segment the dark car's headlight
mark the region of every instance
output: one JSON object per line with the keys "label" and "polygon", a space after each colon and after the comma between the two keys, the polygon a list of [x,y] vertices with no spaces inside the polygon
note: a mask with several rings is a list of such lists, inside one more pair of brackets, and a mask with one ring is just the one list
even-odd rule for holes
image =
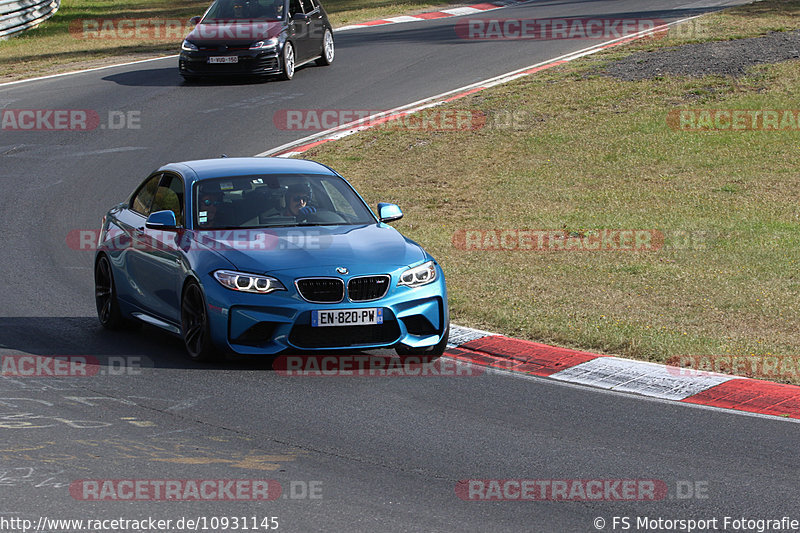
{"label": "dark car's headlight", "polygon": [[184,51],[199,51],[199,48],[194,44],[187,40],[184,40],[182,44],[181,49]]}
{"label": "dark car's headlight", "polygon": [[272,277],[226,270],[218,270],[212,274],[220,284],[229,289],[244,292],[263,294],[286,289],[280,281]]}
{"label": "dark car's headlight", "polygon": [[278,43],[278,37],[274,37],[269,39],[259,41],[254,43],[250,46],[250,50],[264,50],[271,49],[276,47]]}
{"label": "dark car's headlight", "polygon": [[425,285],[436,280],[437,275],[434,261],[429,261],[416,267],[410,268],[405,271],[400,275],[400,279],[398,285],[403,285],[411,287],[417,287]]}

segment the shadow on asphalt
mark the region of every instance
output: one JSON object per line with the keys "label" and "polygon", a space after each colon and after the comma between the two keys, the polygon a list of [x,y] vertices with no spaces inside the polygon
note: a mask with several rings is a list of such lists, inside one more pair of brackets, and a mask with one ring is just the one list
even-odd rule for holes
{"label": "shadow on asphalt", "polygon": [[[208,363],[191,361],[186,355],[182,339],[156,327],[143,325],[137,328],[109,331],[101,327],[95,317],[13,317],[0,319],[0,356],[16,354],[27,354],[45,357],[68,356],[86,356],[91,358],[89,364],[105,367],[117,367],[128,364],[145,368],[164,368],[232,370],[238,371],[271,370],[275,357],[266,355],[243,356],[229,355],[221,361]],[[371,351],[351,350],[331,351],[316,355],[350,356],[375,355],[382,358],[396,357],[393,350],[369,350]],[[302,356],[298,351],[284,354]]]}
{"label": "shadow on asphalt", "polygon": [[218,363],[202,363],[189,360],[185,354],[182,340],[158,328],[145,325],[137,329],[109,331],[102,328],[95,317],[13,317],[0,319],[0,356],[18,352],[45,357],[64,356],[88,356],[92,358],[91,364],[102,366],[114,366],[128,358],[141,358],[134,360],[143,367],[166,368],[244,370],[271,370],[272,357],[255,356],[251,357],[231,356]]}
{"label": "shadow on asphalt", "polygon": [[[102,77],[103,81],[110,81],[124,86],[141,87],[217,87],[246,86],[275,83],[284,83],[275,76],[267,77],[246,76],[207,78],[202,78],[190,81],[186,81],[179,75],[177,65],[167,68],[159,68],[129,71]],[[297,69],[298,73],[307,68],[313,68],[312,64]]]}

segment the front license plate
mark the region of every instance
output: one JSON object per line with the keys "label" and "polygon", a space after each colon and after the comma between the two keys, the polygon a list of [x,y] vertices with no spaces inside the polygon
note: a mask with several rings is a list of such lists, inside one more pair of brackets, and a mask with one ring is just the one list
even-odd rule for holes
{"label": "front license plate", "polygon": [[238,63],[238,56],[217,56],[213,57],[208,57],[208,63]]}
{"label": "front license plate", "polygon": [[364,309],[340,310],[316,310],[311,312],[312,327],[335,326],[370,325],[383,324],[383,319],[382,308],[368,308]]}

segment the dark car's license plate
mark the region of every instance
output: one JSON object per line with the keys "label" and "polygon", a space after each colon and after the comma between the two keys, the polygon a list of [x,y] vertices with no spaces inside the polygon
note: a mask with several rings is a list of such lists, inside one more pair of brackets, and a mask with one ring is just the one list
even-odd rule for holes
{"label": "dark car's license plate", "polygon": [[311,322],[312,327],[335,326],[370,325],[383,324],[383,319],[382,308],[367,308],[363,309],[339,310],[318,310],[312,311]]}
{"label": "dark car's license plate", "polygon": [[230,63],[238,63],[238,56],[213,56],[208,58],[208,63],[221,63],[225,64]]}

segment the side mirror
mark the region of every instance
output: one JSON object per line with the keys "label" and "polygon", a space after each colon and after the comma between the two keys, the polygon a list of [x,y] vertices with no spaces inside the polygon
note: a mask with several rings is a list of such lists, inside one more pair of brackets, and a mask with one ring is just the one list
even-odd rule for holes
{"label": "side mirror", "polygon": [[193,25],[197,25],[200,21],[203,18],[200,16],[194,16],[189,19],[189,24]]}
{"label": "side mirror", "polygon": [[307,14],[298,12],[293,15],[292,18],[293,21],[307,21],[309,20],[309,16]]}
{"label": "side mirror", "polygon": [[177,221],[174,212],[170,210],[164,210],[162,211],[158,211],[150,214],[146,222],[146,226],[148,229],[171,230],[177,229]]}
{"label": "side mirror", "polygon": [[378,212],[379,218],[381,222],[386,223],[398,220],[403,217],[403,213],[397,205],[390,203],[382,203],[384,202],[378,204]]}

